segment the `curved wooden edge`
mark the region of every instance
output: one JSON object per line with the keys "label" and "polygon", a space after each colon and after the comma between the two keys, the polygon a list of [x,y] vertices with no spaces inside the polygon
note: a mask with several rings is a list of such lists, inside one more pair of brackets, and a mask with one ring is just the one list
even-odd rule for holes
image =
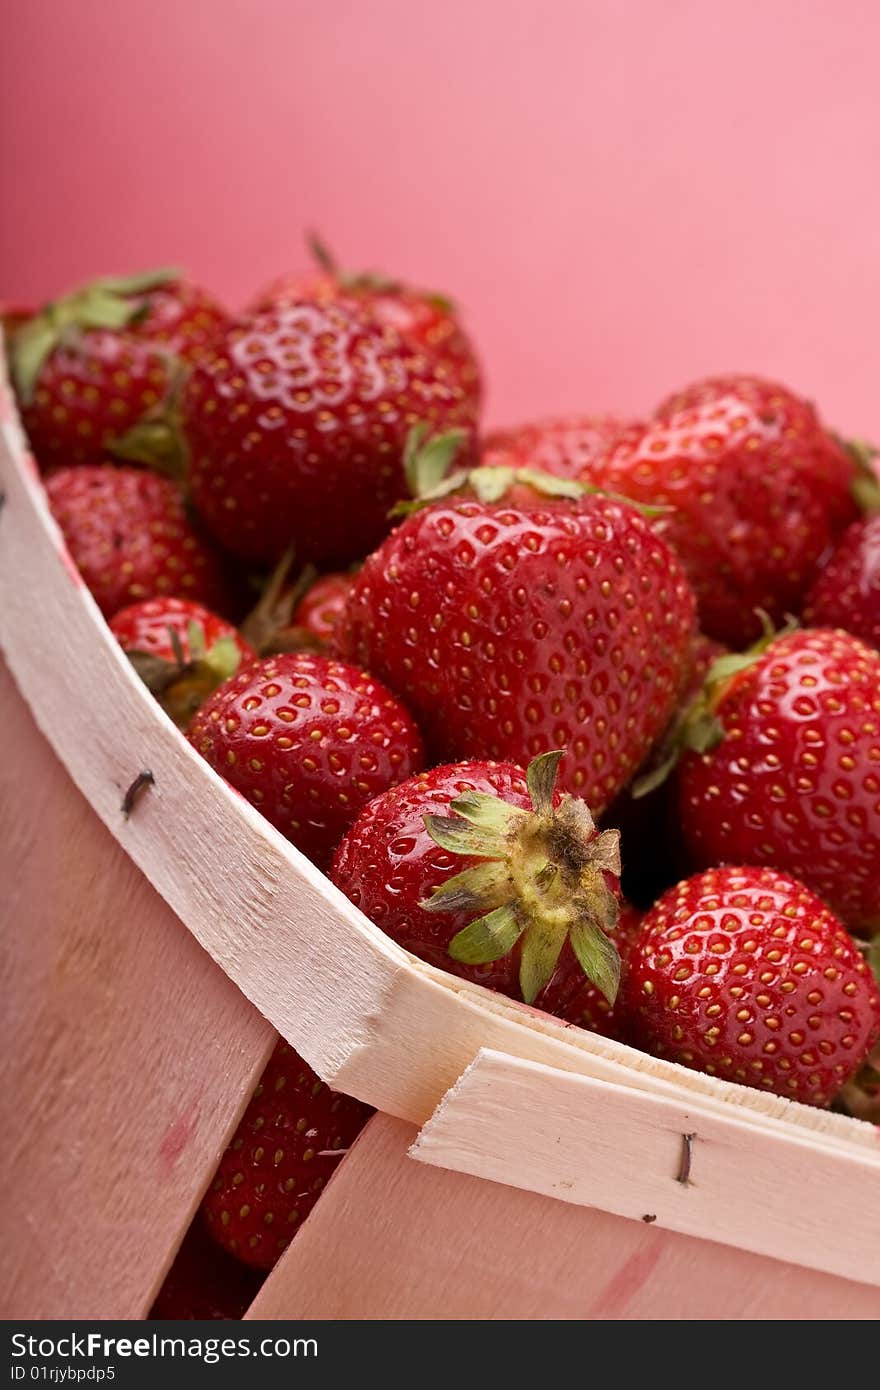
{"label": "curved wooden edge", "polygon": [[[650,1216],[650,1224],[870,1284],[880,1284],[880,1152],[817,1146],[815,1137],[763,1127],[742,1111],[711,1115],[680,1098],[634,1093],[633,1089],[482,1049],[421,1131],[410,1152],[417,1160],[637,1220]],[[619,1161],[632,1153],[640,1156],[637,1163]]]}
{"label": "curved wooden edge", "polygon": [[248,1311],[248,1319],[434,1320],[438,1319],[541,1320],[872,1320],[880,1316],[880,1289],[669,1230],[588,1207],[567,1204],[530,1191],[413,1161],[409,1153],[418,1133],[413,1126],[378,1115],[368,1125]]}
{"label": "curved wooden edge", "polygon": [[[625,1075],[634,1088],[677,1092],[695,1107],[737,1106],[780,1123],[827,1135],[842,1144],[874,1145],[872,1127],[662,1062],[456,980],[413,959],[382,933],[196,754],[139,682],[77,574],[52,516],[5,385],[0,380],[0,483],[7,496],[0,515],[0,637],[11,669],[43,733],[96,813],[201,945],[325,1081],[399,1117],[422,1123],[482,1046],[591,1075]],[[125,791],[144,768],[154,778],[127,819],[121,809]]]}

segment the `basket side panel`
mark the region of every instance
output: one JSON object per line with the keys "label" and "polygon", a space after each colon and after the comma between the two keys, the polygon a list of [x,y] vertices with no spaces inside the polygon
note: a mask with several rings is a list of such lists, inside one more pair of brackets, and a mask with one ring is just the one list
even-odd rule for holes
{"label": "basket side panel", "polygon": [[0,1258],[0,1316],[8,1318],[137,1318],[145,1314],[275,1037],[267,1023],[207,956],[98,820],[39,734],[7,671],[0,665],[0,719],[4,732],[4,756],[0,763],[0,884],[3,1009],[0,1082],[3,1246]]}
{"label": "basket side panel", "polygon": [[376,1115],[252,1305],[249,1319],[414,1319],[753,1320],[872,1319],[880,1315],[880,1290],[585,1207],[575,1207],[537,1194],[415,1162],[407,1155],[418,1131],[404,1122]]}

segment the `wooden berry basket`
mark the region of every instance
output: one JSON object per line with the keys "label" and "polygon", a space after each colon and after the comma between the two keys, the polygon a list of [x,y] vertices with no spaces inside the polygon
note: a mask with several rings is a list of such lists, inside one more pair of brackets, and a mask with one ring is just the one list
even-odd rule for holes
{"label": "wooden berry basket", "polygon": [[880,1314],[880,1144],[876,1127],[682,1069],[563,1023],[426,966],[385,937],[193,751],[138,680],[77,574],[54,525],[4,377],[0,384],[0,636],[8,669],[0,681],[4,742],[0,872],[4,901],[4,1245],[0,1269],[0,1314],[7,1317],[144,1318],[279,1030],[329,1084],[379,1109],[251,1308],[249,1317],[869,1318]]}

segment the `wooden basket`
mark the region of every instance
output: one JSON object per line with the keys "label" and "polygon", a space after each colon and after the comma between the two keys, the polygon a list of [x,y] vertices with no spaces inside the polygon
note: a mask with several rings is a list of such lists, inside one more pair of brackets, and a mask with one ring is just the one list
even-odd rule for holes
{"label": "wooden basket", "polygon": [[[51,515],[4,376],[0,380],[0,634],[8,670],[2,677],[2,880],[4,907],[4,1225],[0,1309],[3,1317],[144,1318],[279,1031],[328,1083],[379,1109],[248,1313],[254,1317],[432,1318],[872,1317],[880,1313],[880,1147],[876,1128],[656,1060],[432,969],[383,935],[194,752],[138,680],[77,574]],[[129,815],[121,809],[127,788],[147,769],[154,777]]]}

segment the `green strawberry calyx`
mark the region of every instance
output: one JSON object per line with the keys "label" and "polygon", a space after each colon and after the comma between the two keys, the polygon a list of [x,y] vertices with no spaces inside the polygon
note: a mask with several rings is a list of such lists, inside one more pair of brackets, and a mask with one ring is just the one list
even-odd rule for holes
{"label": "green strawberry calyx", "polygon": [[461,494],[472,496],[485,505],[500,504],[517,484],[549,500],[576,500],[589,495],[601,496],[632,508],[648,518],[663,516],[669,509],[663,506],[648,506],[584,481],[551,474],[535,468],[498,465],[455,466],[455,461],[469,438],[465,430],[454,430],[431,436],[425,422],[418,422],[410,428],[403,452],[403,469],[411,497],[395,504],[390,513],[393,518],[403,517],[449,497]]}
{"label": "green strawberry calyx", "polygon": [[236,673],[241,661],[241,653],[235,639],[231,634],[219,638],[207,648],[204,630],[201,624],[194,620],[188,624],[186,653],[177,630],[169,626],[167,632],[174,656],[170,659],[139,649],[126,649],[126,654],[134,669],[179,727],[185,728],[197,709],[219,685]]}
{"label": "green strawberry calyx", "polygon": [[712,663],[695,698],[683,708],[667,730],[647,768],[631,784],[630,794],[635,799],[642,799],[663,784],[672,773],[685,750],[701,753],[709,752],[722,741],[725,731],[717,712],[719,704],[735,678],[758,662],[773,642],[797,629],[797,622],[790,618],[780,630],[775,629],[769,616],[762,610],[757,610],[764,630],[760,638],[744,652],[725,652]]}
{"label": "green strawberry calyx", "polygon": [[424,824],[434,842],[448,851],[480,861],[445,881],[420,906],[428,912],[475,912],[480,914],[452,938],[448,952],[453,959],[471,965],[499,960],[520,944],[519,982],[523,1000],[531,1005],[552,976],[567,939],[584,973],[612,1004],[620,982],[620,958],[613,938],[620,906],[606,876],[620,876],[619,833],[615,830],[598,831],[586,803],[566,793],[555,806],[554,791],[562,749],[536,756],[526,771],[532,810],[528,811],[489,794],[467,790],[451,802],[448,815],[425,815]]}
{"label": "green strawberry calyx", "polygon": [[150,308],[141,296],[181,279],[181,271],[174,268],[163,268],[125,277],[105,277],[94,281],[48,304],[38,313],[16,328],[11,338],[10,351],[13,379],[20,399],[26,406],[32,402],[40,374],[49,356],[61,342],[71,339],[76,333],[92,329],[121,330],[136,323]]}

